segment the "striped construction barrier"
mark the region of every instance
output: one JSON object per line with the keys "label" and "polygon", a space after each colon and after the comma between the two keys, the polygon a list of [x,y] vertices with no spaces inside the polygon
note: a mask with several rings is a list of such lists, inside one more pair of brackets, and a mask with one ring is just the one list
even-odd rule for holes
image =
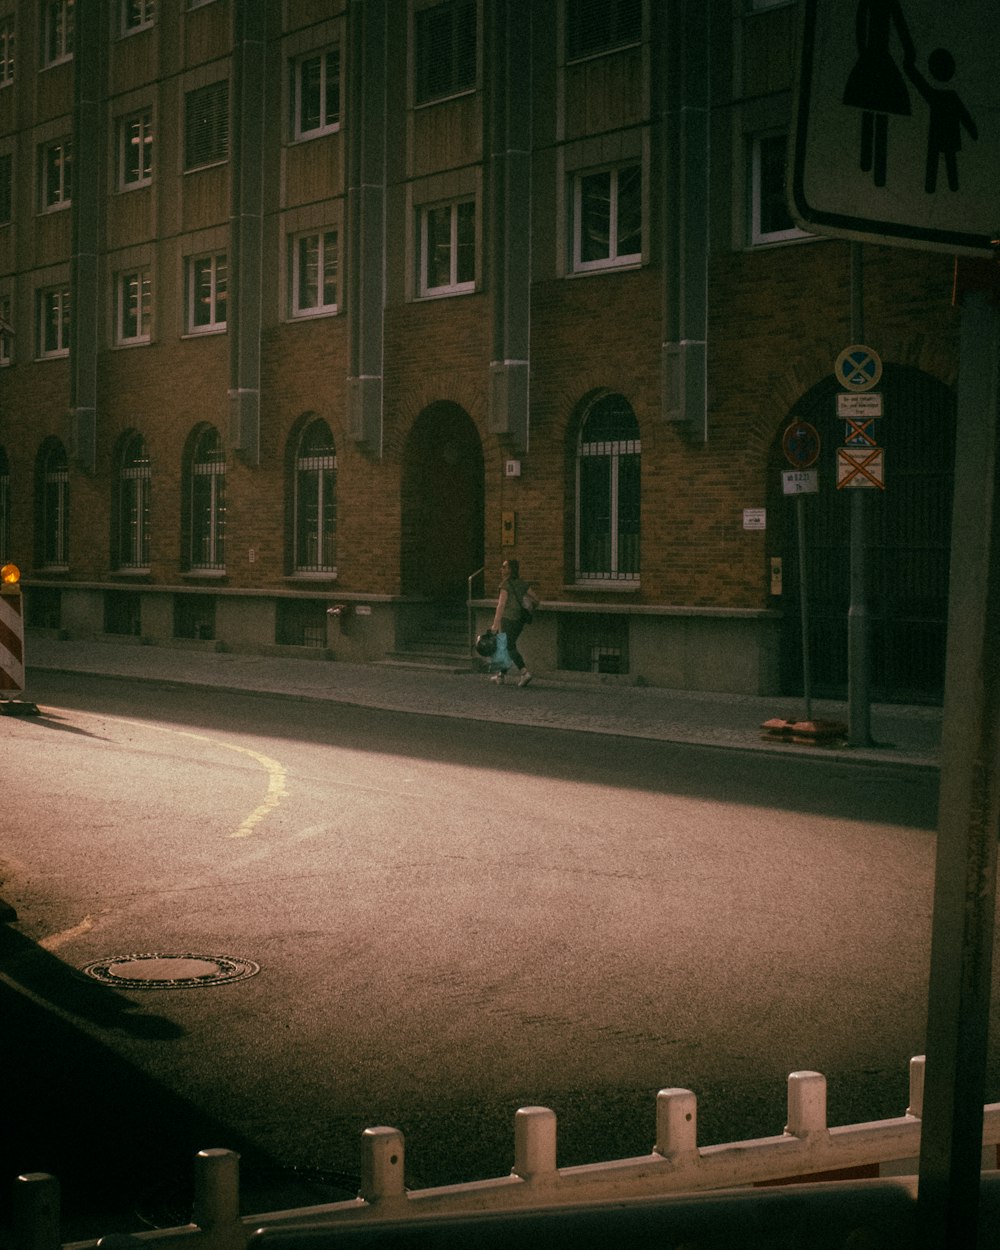
{"label": "striped construction barrier", "polygon": [[0,590],[0,695],[9,697],[23,692],[25,684],[23,609],[23,601],[20,586],[1,585]]}

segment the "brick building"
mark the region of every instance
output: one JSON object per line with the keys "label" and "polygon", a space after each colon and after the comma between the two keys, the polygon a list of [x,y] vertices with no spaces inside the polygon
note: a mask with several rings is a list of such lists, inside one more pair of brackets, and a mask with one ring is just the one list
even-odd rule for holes
{"label": "brick building", "polygon": [[[533,670],[618,673],[629,680],[721,691],[775,693],[800,681],[794,514],[781,489],[781,434],[794,417],[811,420],[823,436],[822,493],[809,501],[810,586],[819,693],[840,691],[845,677],[848,493],[835,490],[834,360],[850,340],[850,245],[801,233],[784,208],[784,151],[792,112],[797,4],[771,0],[0,0],[0,311],[9,330],[0,340],[0,555],[23,568],[29,626],[77,637],[102,636],[380,660],[446,617],[487,619],[503,556],[516,554],[546,603],[526,642]],[[957,322],[947,255],[865,247],[865,336],[885,360],[887,489],[872,499],[874,689],[884,697],[939,698],[943,671]]]}

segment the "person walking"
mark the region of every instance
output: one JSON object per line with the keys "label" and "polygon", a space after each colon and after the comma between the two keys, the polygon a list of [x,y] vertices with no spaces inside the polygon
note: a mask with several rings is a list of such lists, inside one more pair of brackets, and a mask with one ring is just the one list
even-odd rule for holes
{"label": "person walking", "polygon": [[[503,632],[506,636],[508,652],[518,672],[517,686],[525,687],[533,680],[517,645],[518,639],[524,627],[531,619],[538,601],[529,584],[520,578],[519,561],[513,557],[502,562],[502,579],[492,626],[493,633]],[[506,676],[503,671],[489,678],[492,683],[503,684]]]}

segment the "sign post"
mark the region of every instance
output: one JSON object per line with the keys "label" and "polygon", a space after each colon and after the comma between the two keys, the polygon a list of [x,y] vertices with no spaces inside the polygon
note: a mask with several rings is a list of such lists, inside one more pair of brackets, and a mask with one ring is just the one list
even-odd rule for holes
{"label": "sign post", "polygon": [[820,437],[814,426],[804,421],[795,421],[787,427],[783,435],[782,446],[787,459],[794,467],[794,471],[783,473],[783,489],[785,494],[795,494],[798,552],[804,712],[803,721],[812,722],[809,620],[805,496],[818,490],[818,476],[811,468],[818,458],[820,451]]}
{"label": "sign post", "polygon": [[[1000,682],[996,659],[1000,647],[1000,311],[978,292],[963,306],[941,779],[918,1199],[919,1226],[924,1250],[963,1250],[977,1242],[983,1110],[991,989],[998,836],[1000,832]],[[853,240],[852,257],[863,241],[995,258],[1000,225],[995,187],[1000,183],[1000,84],[991,32],[996,19],[996,0],[965,0],[958,6],[931,0],[804,0],[795,128],[788,182],[792,217],[806,230]],[[871,493],[859,489],[852,498],[868,500]]]}

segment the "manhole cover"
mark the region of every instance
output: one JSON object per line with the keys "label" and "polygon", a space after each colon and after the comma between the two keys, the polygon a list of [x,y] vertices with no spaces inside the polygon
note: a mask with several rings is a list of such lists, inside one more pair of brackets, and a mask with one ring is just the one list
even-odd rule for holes
{"label": "manhole cover", "polygon": [[116,956],[95,961],[83,968],[83,973],[101,984],[130,989],[157,989],[186,988],[227,984],[253,976],[260,971],[260,966],[252,961],[239,958],[191,954],[140,953]]}

